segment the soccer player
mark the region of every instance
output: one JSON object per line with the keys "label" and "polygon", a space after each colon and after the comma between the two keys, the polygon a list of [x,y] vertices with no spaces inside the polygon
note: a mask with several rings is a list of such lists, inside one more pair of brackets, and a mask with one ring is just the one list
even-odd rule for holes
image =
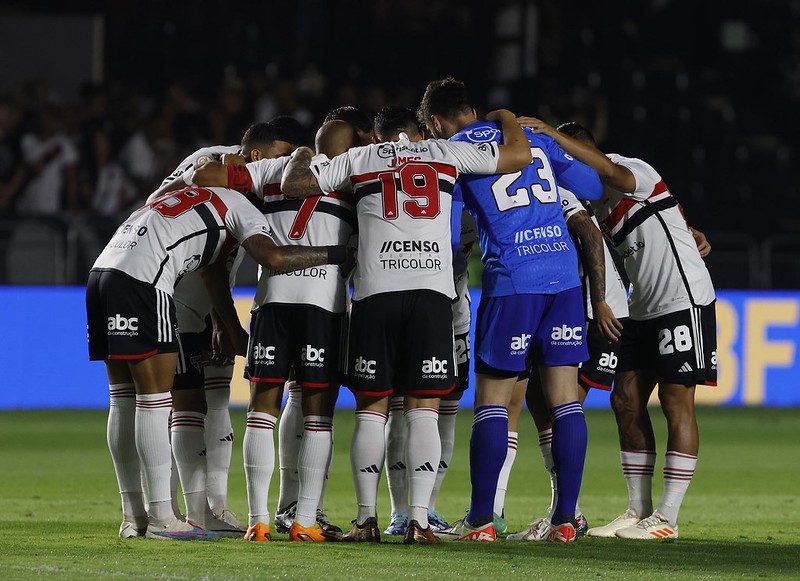
{"label": "soccer player", "polygon": [[453,390],[453,346],[451,301],[456,296],[453,282],[450,217],[454,181],[460,173],[489,173],[515,171],[530,163],[530,153],[524,133],[509,122],[510,111],[498,111],[490,115],[505,128],[504,143],[464,144],[435,140],[391,142],[356,148],[332,159],[321,157],[312,160],[310,149],[297,149],[287,167],[280,186],[285,195],[302,197],[314,192],[353,191],[357,201],[359,240],[347,353],[348,385],[356,395],[356,427],[351,446],[351,465],[356,486],[358,513],[352,529],[342,539],[351,542],[380,542],[376,505],[378,484],[385,455],[385,428],[391,395],[402,392],[408,429],[407,462],[409,469],[409,521],[403,542],[410,544],[438,544],[428,524],[427,514],[441,453],[437,422],[439,398]]}
{"label": "soccer player", "polygon": [[[640,539],[676,538],[678,534],[678,515],[681,504],[695,471],[699,442],[694,399],[697,384],[716,385],[716,333],[714,288],[695,241],[677,202],[656,170],[643,160],[604,153],[597,148],[590,132],[576,123],[563,124],[558,131],[535,117],[520,120],[536,132],[552,136],[567,152],[598,170],[605,187],[603,198],[594,204],[598,217],[608,230],[616,248],[624,257],[625,268],[633,286],[629,301],[630,319],[623,330],[615,385],[611,399],[619,430],[622,466],[628,489],[629,503],[626,511],[607,525],[590,530],[588,535]],[[667,421],[668,437],[664,471],[664,489],[661,501],[653,511],[651,487],[656,453],[655,438],[646,405],[657,382],[661,406]]]}
{"label": "soccer player", "polygon": [[[518,374],[525,370],[529,350],[539,365],[554,424],[554,453],[560,467],[558,475],[561,494],[548,539],[564,543],[575,539],[575,505],[580,487],[586,446],[586,426],[577,391],[577,364],[589,358],[583,340],[584,317],[576,254],[561,213],[557,187],[561,183],[585,198],[598,198],[602,190],[596,172],[565,154],[552,139],[539,137],[529,132],[525,135],[533,157],[532,163],[513,174],[487,177],[465,176],[459,181],[466,206],[476,221],[484,266],[482,299],[476,323],[475,369],[476,373],[475,413],[470,448],[472,495],[469,514],[441,536],[458,540],[495,541],[493,510],[498,478],[508,447],[508,406]],[[489,122],[479,122],[464,85],[452,78],[429,83],[420,107],[420,117],[435,136],[459,141],[484,144],[496,143],[506,131]]]}
{"label": "soccer player", "polygon": [[[173,296],[176,283],[188,273],[204,267],[225,271],[223,260],[238,243],[261,264],[269,268],[290,270],[346,261],[347,253],[345,247],[278,247],[272,240],[266,218],[241,195],[226,189],[190,187],[165,195],[134,211],[117,231],[94,264],[87,285],[87,314],[90,359],[105,361],[112,396],[109,417],[108,441],[122,497],[123,516],[120,537],[145,536],[150,538],[191,539],[211,537],[203,529],[177,519],[173,513],[170,495],[171,450],[167,426],[173,399],[170,394],[178,360]],[[227,280],[223,280],[222,294],[214,276],[205,279],[216,311],[236,341],[235,352],[244,354],[246,337],[236,317]],[[148,508],[145,512],[140,476],[142,471]]]}
{"label": "soccer player", "polygon": [[[173,390],[173,413],[170,421],[173,453],[180,478],[188,519],[223,536],[242,537],[245,532],[237,517],[227,506],[227,485],[233,438],[233,430],[228,409],[233,368],[232,361],[222,365],[203,365],[203,353],[211,350],[210,321],[213,315],[211,301],[198,272],[190,272],[183,277],[174,294],[178,327],[179,358]],[[296,147],[291,132],[277,127],[271,122],[251,125],[243,135],[241,146],[212,146],[199,149],[184,160],[148,200],[156,199],[163,192],[186,186],[183,176],[188,172],[199,178],[196,170],[211,162],[217,162],[225,156],[241,154],[244,160],[253,161],[286,155]],[[232,288],[244,252],[233,251],[228,259],[229,284]],[[226,182],[205,185],[227,186]]]}
{"label": "soccer player", "polygon": [[[579,250],[579,272],[584,290],[586,321],[586,340],[590,359],[579,366],[579,400],[582,405],[591,387],[611,391],[618,357],[617,352],[622,327],[628,316],[627,297],[623,283],[592,210],[564,188],[559,188],[562,210],[569,231]],[[535,364],[533,369],[518,382],[509,410],[509,453],[502,469],[495,502],[495,517],[502,514],[506,486],[516,450],[517,438],[516,428],[526,391],[529,409],[538,431],[540,451],[551,480],[551,502],[547,516],[534,520],[526,530],[508,536],[507,540],[545,540],[550,527],[552,515],[558,503],[557,472],[552,453],[552,424]],[[576,504],[577,536],[584,534],[588,528],[587,521]]]}
{"label": "soccer player", "polygon": [[[453,453],[456,421],[459,401],[468,386],[469,356],[470,302],[467,266],[473,244],[478,237],[474,221],[469,214],[459,209],[464,206],[461,201],[453,200],[451,242],[455,242],[453,266],[457,299],[453,306],[453,319],[456,363],[458,372],[454,391],[440,399],[438,427],[441,444],[441,456],[429,506],[428,521],[433,530],[446,530],[450,526],[435,510],[436,501]],[[391,520],[383,534],[403,536],[407,526],[408,496],[406,454],[407,428],[405,420],[402,396],[393,396],[390,401],[389,417],[386,426],[386,453],[385,466],[391,501]],[[425,139],[414,111],[405,107],[389,106],[377,114],[374,122],[375,142],[399,141],[401,132],[408,136],[409,141],[414,142]],[[456,232],[460,232],[460,236],[453,241]]]}
{"label": "soccer player", "polygon": [[[255,297],[246,375],[251,384],[251,397],[244,443],[244,460],[248,491],[249,526],[245,539],[256,541],[271,540],[268,506],[268,490],[274,468],[274,431],[284,385],[293,369],[302,400],[303,425],[294,463],[299,475],[299,488],[289,505],[280,504],[275,527],[290,533],[290,539],[298,541],[337,541],[342,531],[327,521],[319,506],[331,455],[333,410],[339,386],[338,359],[342,322],[346,301],[345,272],[335,267],[292,271],[262,269]],[[280,191],[280,182],[288,157],[276,159],[262,159],[240,167],[226,168],[218,163],[209,163],[195,173],[194,179],[204,185],[226,183],[246,194],[253,194],[262,200],[262,209],[274,227],[273,236],[278,242],[288,245],[333,242],[346,245],[354,231],[355,217],[349,195],[337,193],[300,200],[286,199]],[[342,120],[324,124],[317,136],[318,149],[335,156],[355,145],[357,138],[352,127]]]}

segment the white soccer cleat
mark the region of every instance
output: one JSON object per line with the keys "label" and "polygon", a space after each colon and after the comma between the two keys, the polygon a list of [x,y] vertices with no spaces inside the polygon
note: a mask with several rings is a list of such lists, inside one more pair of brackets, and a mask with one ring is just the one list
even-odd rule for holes
{"label": "white soccer cleat", "polygon": [[174,517],[160,523],[150,522],[146,530],[145,537],[155,539],[165,539],[187,541],[200,540],[209,541],[219,539],[218,535],[195,525],[190,521],[182,521]]}
{"label": "white soccer cleat", "polygon": [[144,537],[147,527],[146,520],[142,527],[136,523],[127,520],[123,520],[120,526],[119,533],[119,538],[123,539],[139,537]]}
{"label": "white soccer cleat", "polygon": [[641,520],[636,525],[630,526],[620,529],[616,532],[616,537],[630,539],[674,539],[678,537],[678,529],[677,525],[672,525],[664,516],[655,511],[651,516]]}
{"label": "white soccer cleat", "polygon": [[607,524],[603,526],[591,528],[586,532],[587,536],[597,537],[614,538],[618,530],[628,527],[637,525],[642,518],[632,508],[628,508],[623,514],[617,517]]}
{"label": "white soccer cleat", "polygon": [[235,513],[229,509],[226,508],[218,512],[212,512],[213,516],[217,519],[227,524],[228,526],[239,529],[246,530],[247,527],[240,521]]}
{"label": "white soccer cleat", "polygon": [[529,528],[517,533],[509,534],[505,539],[509,541],[545,541],[551,529],[549,518],[541,518],[529,523]]}

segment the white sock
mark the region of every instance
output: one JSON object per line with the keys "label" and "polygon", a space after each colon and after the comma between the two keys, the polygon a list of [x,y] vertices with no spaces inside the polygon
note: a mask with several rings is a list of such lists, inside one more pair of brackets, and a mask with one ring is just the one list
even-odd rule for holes
{"label": "white sock", "polygon": [[506,456],[504,463],[499,474],[497,488],[494,503],[494,514],[501,516],[504,510],[504,503],[510,475],[516,457],[518,441],[518,432],[512,432],[508,431],[508,442]]}
{"label": "white sock", "polygon": [[245,434],[243,440],[243,453],[247,490],[248,503],[249,527],[259,523],[269,524],[268,498],[269,488],[274,468],[275,459],[274,438],[274,429],[277,418],[268,413],[248,411]]}
{"label": "white sock", "polygon": [[217,367],[210,366],[205,368],[205,395],[207,406],[205,425],[205,433],[207,477],[206,486],[209,505],[216,514],[227,508],[228,476],[232,452],[233,432],[229,409],[230,391],[230,383],[233,372],[233,366]]}
{"label": "white sock", "polygon": [[170,480],[172,462],[169,429],[169,418],[172,405],[172,398],[169,392],[153,394],[136,394],[135,433],[136,448],[140,461],[140,465],[144,476],[145,494],[148,500],[149,516],[151,520],[164,521],[174,517],[171,503]]}
{"label": "white sock", "polygon": [[664,516],[675,527],[678,523],[678,514],[685,494],[693,477],[698,457],[673,451],[666,451],[664,470],[664,487],[662,499],[657,508],[657,512]]}
{"label": "white sock", "polygon": [[355,485],[358,507],[357,524],[363,524],[367,518],[376,517],[377,491],[385,455],[385,427],[387,420],[387,415],[367,410],[356,411],[356,422],[350,451],[351,469]]}
{"label": "white sock", "polygon": [[406,411],[405,415],[408,427],[407,457],[409,492],[409,504],[408,521],[416,520],[422,529],[428,528],[428,505],[436,479],[439,464],[441,457],[441,446],[439,437],[438,418],[438,412],[431,408],[418,408]]}
{"label": "white sock", "polygon": [[325,480],[331,452],[332,430],[333,417],[313,416],[306,416],[304,420],[304,434],[298,459],[299,489],[295,519],[301,527],[312,527],[316,522],[316,514]]}
{"label": "white sock", "polygon": [[330,452],[328,458],[328,463],[326,469],[325,476],[322,487],[322,490],[320,494],[318,505],[318,511],[324,511],[324,499],[325,493],[329,480],[330,471],[334,456],[334,433],[333,426],[331,426],[331,437]]}
{"label": "white sock", "polygon": [[[184,517],[179,501],[178,489],[180,484],[180,477],[176,462],[173,454],[171,461],[170,472],[170,487],[171,505],[174,516],[180,520]],[[172,446],[171,441],[171,414],[170,417],[170,446]]]}
{"label": "white sock", "polygon": [[123,519],[133,523],[147,523],[147,514],[144,504],[140,473],[140,463],[135,441],[136,396],[133,383],[110,384],[110,401],[107,428],[107,442],[112,458],[120,492],[122,507]]}
{"label": "white sock", "polygon": [[440,402],[438,428],[441,445],[441,457],[438,468],[436,478],[429,505],[429,510],[434,511],[440,490],[448,468],[453,456],[455,433],[459,401],[446,400]]}
{"label": "white sock", "polygon": [[552,453],[552,427],[538,433],[539,439],[539,447],[545,468],[548,472],[550,478],[551,488],[551,501],[548,510],[548,518],[551,518],[558,500],[558,494],[557,481],[554,468],[554,463]]}
{"label": "white sock", "polygon": [[205,429],[205,414],[188,411],[172,411],[171,432],[173,456],[177,465],[188,519],[203,526],[205,520],[207,504],[206,487],[206,454],[204,433]]}
{"label": "white sock", "polygon": [[278,504],[278,511],[282,512],[291,504],[297,501],[299,486],[299,480],[297,468],[297,462],[303,434],[303,416],[301,402],[301,388],[294,382],[288,383],[289,395],[286,405],[280,417],[278,436],[280,488]]}
{"label": "white sock", "polygon": [[629,501],[628,507],[634,510],[640,518],[644,518],[652,514],[653,510],[651,489],[656,455],[655,451],[639,450],[632,451],[620,451],[620,459],[628,491]]}
{"label": "white sock", "polygon": [[385,466],[390,497],[392,513],[406,512],[408,508],[408,475],[406,463],[406,446],[408,431],[403,409],[404,403],[404,397],[392,397],[390,401],[390,410],[385,429],[386,449]]}

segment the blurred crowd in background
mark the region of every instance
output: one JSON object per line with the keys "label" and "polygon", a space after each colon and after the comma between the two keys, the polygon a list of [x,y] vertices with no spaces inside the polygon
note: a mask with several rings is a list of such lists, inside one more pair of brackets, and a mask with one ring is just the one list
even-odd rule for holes
{"label": "blurred crowd in background", "polygon": [[[66,95],[32,70],[30,79],[0,93],[0,250],[7,247],[21,218],[51,220],[78,242],[62,282],[81,284],[91,261],[121,220],[144,200],[184,157],[201,146],[238,143],[249,124],[290,114],[307,129],[306,145],[330,108],[352,104],[372,114],[391,103],[416,108],[427,81],[451,74],[467,83],[483,111],[503,107],[555,123],[576,119],[593,130],[602,149],[642,158],[655,166],[684,207],[692,223],[719,239],[760,244],[770,236],[800,234],[800,152],[796,146],[800,116],[800,1],[730,4],[725,8],[664,0],[574,7],[554,0],[497,2],[489,14],[485,3],[470,0],[456,4],[442,0],[400,3],[382,0],[366,3],[310,0],[234,12],[219,0],[186,12],[188,2],[120,1],[105,13],[105,72],[102,82],[85,82],[76,95]],[[0,282],[16,282],[14,262],[0,268]],[[133,29],[146,36],[147,42],[133,41]],[[741,256],[759,262],[749,246]],[[91,9],[90,3],[75,2],[74,10]],[[771,286],[762,279],[749,282],[749,286]]]}

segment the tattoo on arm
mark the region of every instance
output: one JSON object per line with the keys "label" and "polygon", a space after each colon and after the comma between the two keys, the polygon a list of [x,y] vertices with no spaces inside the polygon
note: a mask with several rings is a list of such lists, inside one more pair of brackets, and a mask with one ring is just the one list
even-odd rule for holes
{"label": "tattoo on arm", "polygon": [[605,284],[605,268],[604,239],[602,234],[592,221],[587,212],[580,211],[571,217],[568,224],[569,231],[580,241],[580,251],[582,263],[589,280],[590,294],[592,303],[597,303],[605,300],[606,289]]}
{"label": "tattoo on arm", "polygon": [[308,148],[301,148],[296,151],[288,163],[284,171],[281,182],[281,191],[286,197],[293,198],[303,198],[322,194],[316,178],[310,169],[310,165],[312,157],[312,151]]}

